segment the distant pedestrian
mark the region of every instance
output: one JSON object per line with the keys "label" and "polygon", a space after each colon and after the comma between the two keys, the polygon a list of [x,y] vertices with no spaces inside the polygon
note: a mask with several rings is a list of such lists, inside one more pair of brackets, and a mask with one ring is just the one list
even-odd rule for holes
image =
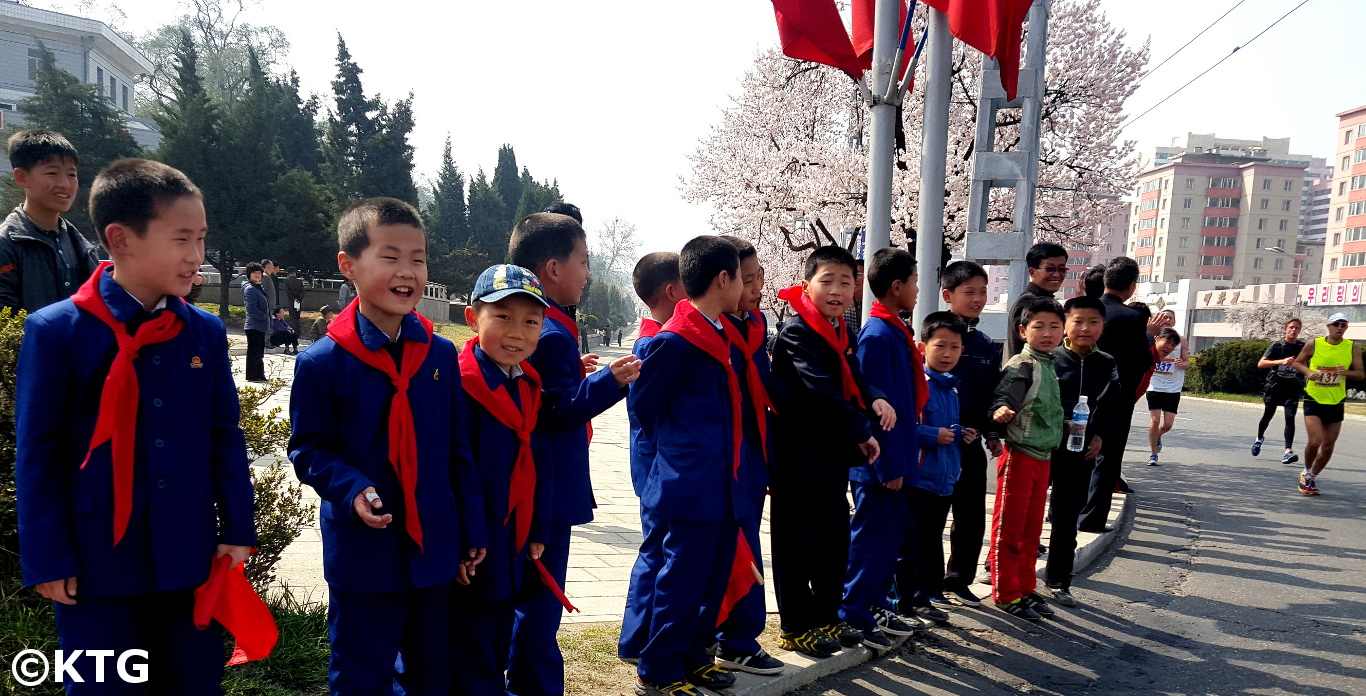
{"label": "distant pedestrian", "polygon": [[262,286],[269,302],[269,309],[273,316],[275,309],[282,307],[281,290],[278,277],[279,266],[269,259],[265,259],[260,263],[263,269]]}
{"label": "distant pedestrian", "polygon": [[1301,396],[1304,392],[1305,377],[1293,364],[1306,343],[1298,337],[1302,329],[1302,321],[1296,317],[1289,317],[1284,324],[1284,338],[1271,344],[1258,362],[1257,367],[1261,369],[1269,369],[1263,391],[1264,410],[1251,451],[1253,456],[1259,456],[1264,440],[1264,434],[1278,407],[1284,408],[1284,437],[1285,447],[1282,464],[1291,464],[1299,461],[1298,455],[1293,452],[1293,442],[1295,435],[1295,421]]}
{"label": "distant pedestrian", "polygon": [[285,307],[289,314],[289,321],[296,331],[301,330],[301,311],[305,293],[303,281],[299,276],[297,269],[291,267],[287,272],[287,276],[279,281],[281,286],[281,294]]}
{"label": "distant pedestrian", "polygon": [[621,346],[623,338],[623,333],[624,333],[623,329],[618,329],[616,340],[616,344],[619,348]]}
{"label": "distant pedestrian", "polygon": [[355,298],[357,294],[356,289],[353,283],[350,279],[346,279],[338,290],[338,311],[344,310]]}
{"label": "distant pedestrian", "polygon": [[337,314],[337,310],[329,306],[325,305],[319,310],[321,316],[313,322],[307,337],[310,343],[317,341],[328,335],[328,326],[335,318]]}
{"label": "distant pedestrian", "polygon": [[295,355],[298,351],[299,340],[298,333],[285,320],[286,313],[283,307],[275,308],[270,324],[270,343],[271,347],[285,346],[284,355]]}
{"label": "distant pedestrian", "polygon": [[270,313],[267,296],[261,284],[264,271],[261,264],[249,263],[245,268],[245,276],[242,286],[242,293],[246,314],[244,328],[247,340],[247,350],[245,370],[245,377],[248,382],[265,382],[264,353],[270,322]]}

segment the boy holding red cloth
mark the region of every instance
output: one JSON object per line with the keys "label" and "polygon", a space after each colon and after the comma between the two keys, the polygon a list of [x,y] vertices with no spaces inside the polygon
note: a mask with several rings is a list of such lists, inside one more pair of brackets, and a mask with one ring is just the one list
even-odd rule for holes
{"label": "boy holding red cloth", "polygon": [[[391,693],[396,679],[410,696],[447,694],[451,686],[449,624],[453,581],[467,583],[488,547],[481,488],[465,430],[457,425],[468,421],[455,345],[432,332],[432,323],[414,311],[427,280],[425,227],[412,205],[392,198],[373,198],[354,203],[338,220],[339,266],[343,275],[354,282],[358,295],[328,328],[329,333],[298,356],[290,403],[291,425],[290,456],[299,479],[319,493],[325,576],[329,586],[330,690],[333,695]],[[395,672],[401,651],[402,673]]]}
{"label": "boy holding red cloth", "polygon": [[[181,172],[155,161],[129,159],[110,164],[92,183],[89,209],[101,242],[115,262],[102,264],[73,296],[30,314],[26,322],[15,397],[17,424],[16,485],[23,582],[55,602],[59,644],[66,655],[84,653],[69,664],[82,681],[65,676],[69,694],[162,693],[220,695],[224,658],[221,628],[195,629],[195,588],[205,582],[217,558],[233,568],[245,560],[255,542],[252,487],[224,326],[216,317],[183,302],[203,259],[206,220],[201,191]],[[146,651],[148,684],[123,684],[94,652],[118,657],[135,648]]]}

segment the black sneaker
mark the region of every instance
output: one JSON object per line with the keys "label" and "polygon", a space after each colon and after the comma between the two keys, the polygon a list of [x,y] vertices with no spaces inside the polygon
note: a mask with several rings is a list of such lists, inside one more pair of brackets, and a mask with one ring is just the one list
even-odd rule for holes
{"label": "black sneaker", "polygon": [[915,607],[914,610],[918,617],[940,624],[945,624],[949,622],[950,618],[948,614],[942,610],[931,606],[926,606],[922,607]]}
{"label": "black sneaker", "polygon": [[811,629],[802,633],[790,632],[783,632],[780,637],[779,646],[783,649],[820,659],[829,657],[841,649],[840,643],[829,636],[819,629]]}
{"label": "black sneaker", "polygon": [[1284,454],[1282,460],[1281,460],[1283,464],[1291,464],[1295,463],[1299,461],[1300,457],[1291,450],[1287,450]]}
{"label": "black sneaker", "polygon": [[863,636],[862,645],[874,650],[886,651],[892,649],[892,642],[882,630],[875,628],[871,630],[861,632]]}
{"label": "black sneaker", "polygon": [[946,588],[946,594],[952,600],[963,606],[975,608],[980,607],[982,602],[981,598],[976,595],[966,586],[960,587],[952,587]]}
{"label": "black sneaker", "polygon": [[[879,606],[872,608],[877,630],[890,635],[899,636],[907,636],[912,635],[916,627],[903,620],[900,616],[888,609]],[[918,620],[917,624],[923,627]]]}
{"label": "black sneaker", "polygon": [[1044,598],[1036,593],[1031,593],[1023,598],[1023,601],[1028,604],[1033,611],[1042,617],[1051,618],[1055,616],[1055,613]]}
{"label": "black sneaker", "polygon": [[950,610],[956,608],[956,605],[943,595],[936,594],[929,597],[928,600],[931,606],[939,609]]}
{"label": "black sneaker", "polygon": [[736,678],[734,673],[713,663],[704,665],[693,670],[689,673],[687,681],[696,686],[714,690],[725,689],[734,685]]}
{"label": "black sneaker", "polygon": [[1017,599],[1009,603],[1005,603],[995,602],[997,608],[1011,615],[1024,620],[1037,622],[1041,620],[1041,616],[1026,604],[1023,599]]}
{"label": "black sneaker", "polygon": [[863,633],[849,625],[848,623],[842,621],[837,623],[826,626],[820,628],[821,631],[835,640],[842,646],[846,648],[851,648],[860,645],[864,639]]}
{"label": "black sneaker", "polygon": [[741,671],[753,674],[767,676],[779,674],[785,669],[785,663],[769,655],[762,649],[753,654],[730,654],[722,646],[714,658],[717,666],[733,671]]}
{"label": "black sneaker", "polygon": [[1077,602],[1070,593],[1069,588],[1055,587],[1049,587],[1047,588],[1052,596],[1053,601],[1064,607],[1073,607],[1077,606]]}
{"label": "black sneaker", "polygon": [[696,686],[687,681],[679,681],[666,684],[651,684],[637,678],[634,691],[637,696],[702,696]]}

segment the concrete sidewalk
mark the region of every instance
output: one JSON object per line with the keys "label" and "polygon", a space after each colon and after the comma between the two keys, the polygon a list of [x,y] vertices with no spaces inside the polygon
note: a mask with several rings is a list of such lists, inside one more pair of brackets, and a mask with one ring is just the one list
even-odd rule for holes
{"label": "concrete sidewalk", "polygon": [[[566,593],[582,613],[565,615],[564,623],[621,623],[631,568],[635,561],[641,538],[638,501],[630,483],[628,456],[629,429],[624,399],[594,420],[594,438],[590,449],[592,478],[597,506],[594,522],[574,528]],[[777,656],[790,666],[783,674],[770,678],[739,673],[739,682],[728,693],[736,695],[780,694],[873,658],[873,652],[863,647],[844,651],[828,659],[817,661],[792,653]],[[285,551],[277,569],[278,579],[299,597],[326,602],[326,586],[323,578],[321,538],[315,523]],[[1078,571],[1094,560],[1118,534],[1098,535],[1079,532],[1076,565]],[[267,351],[267,374],[292,379],[293,358]],[[591,349],[601,357],[601,365],[629,353],[630,338],[626,338],[622,347],[593,345]],[[1133,506],[1129,496],[1117,495],[1110,521],[1117,528]],[[761,542],[766,570],[772,566],[767,507],[761,524]],[[776,614],[777,606],[772,582],[765,586],[768,612]],[[267,403],[288,408],[288,386]],[[994,496],[989,493],[983,501],[983,514],[989,519]],[[984,598],[990,596],[990,586],[976,585],[973,591]],[[317,500],[311,488],[304,487],[306,497]],[[989,489],[994,490],[994,471],[989,472]],[[1046,544],[1050,533],[1046,523],[1042,538]],[[948,534],[943,537],[948,556]],[[961,611],[997,611],[992,608]],[[234,356],[236,366],[243,358]],[[1042,574],[1043,559],[1037,564]]]}

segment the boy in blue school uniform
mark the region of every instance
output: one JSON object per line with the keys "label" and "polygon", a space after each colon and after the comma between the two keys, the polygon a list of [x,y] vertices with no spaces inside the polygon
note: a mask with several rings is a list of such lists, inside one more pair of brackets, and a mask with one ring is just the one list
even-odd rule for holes
{"label": "boy in blue school uniform", "polygon": [[922,324],[920,348],[925,360],[924,373],[927,377],[928,395],[916,431],[921,453],[920,461],[908,474],[905,484],[908,490],[911,510],[897,565],[895,588],[898,610],[931,622],[946,623],[950,617],[940,608],[948,603],[942,596],[944,560],[942,538],[954,487],[961,470],[960,444],[975,442],[977,434],[975,429],[961,426],[957,379],[952,373],[962,354],[968,326],[951,312],[932,312]]}
{"label": "boy in blue school uniform", "polygon": [[854,297],[856,264],[849,252],[836,245],[816,248],[806,260],[802,285],[782,289],[777,297],[790,303],[795,313],[782,323],[773,350],[775,453],[770,517],[775,581],[782,626],[781,648],[826,658],[842,647],[859,646],[865,636],[839,617],[850,544],[847,498],[849,468],[877,461],[881,452],[869,418],[875,417],[884,430],[893,429],[898,415],[881,391],[863,382],[843,314]]}
{"label": "boy in blue school uniform", "polygon": [[[463,428],[452,426],[468,421],[454,344],[432,333],[431,322],[414,311],[427,279],[425,229],[418,213],[410,204],[387,197],[354,203],[338,220],[339,268],[359,293],[329,327],[329,335],[311,345],[298,356],[290,403],[291,425],[290,456],[299,479],[319,493],[325,579],[329,585],[330,693],[335,695],[392,693],[396,679],[410,696],[445,694],[450,690],[449,619],[453,581],[467,582],[488,547],[480,483]],[[402,672],[396,675],[396,661],[402,652]]]}
{"label": "boy in blue school uniform", "polygon": [[[766,348],[767,321],[758,308],[764,285],[764,271],[753,244],[741,237],[727,236],[726,240],[735,247],[740,260],[739,277],[745,288],[736,312],[726,314],[725,330],[735,353],[734,361],[739,374],[742,397],[743,435],[743,464],[748,482],[748,493],[754,514],[741,520],[741,529],[753,554],[755,570],[762,575],[763,570],[760,550],[760,525],[770,479],[769,468],[772,452],[769,440],[771,403],[767,387],[771,368]],[[765,593],[762,585],[756,582],[732,607],[728,607],[728,618],[718,629],[715,664],[726,669],[762,675],[774,675],[783,671],[784,663],[766,653],[756,640],[766,627]]]}
{"label": "boy in blue school uniform", "polygon": [[[563,589],[567,573],[571,526],[592,522],[595,505],[589,473],[590,419],[624,398],[627,386],[640,371],[640,361],[629,355],[612,362],[607,369],[588,374],[597,363],[597,355],[579,356],[579,331],[576,323],[562,308],[578,303],[589,276],[586,235],[577,219],[557,213],[534,213],[516,223],[509,242],[509,261],[532,272],[539,279],[549,304],[537,348],[528,361],[542,378],[543,402],[538,427],[546,437],[548,453],[552,460],[554,500],[549,533],[541,560],[557,584]],[[509,669],[508,693],[512,696],[556,696],[564,693],[564,665],[556,637],[564,609],[555,594],[541,583],[529,582],[518,593]]]}
{"label": "boy in blue school uniform", "polygon": [[[642,543],[632,570],[618,647],[618,658],[630,664],[635,664],[648,639],[650,624],[650,609],[654,578],[663,561],[660,543],[662,535],[654,532],[648,516],[642,509]],[[679,255],[675,252],[653,252],[642,257],[633,270],[633,286],[637,296],[649,307],[650,315],[643,318],[631,352],[639,357],[671,317],[678,302],[685,297],[678,265]],[[642,496],[654,450],[653,445],[644,439],[634,410],[628,409],[630,474],[634,491],[638,497]]]}
{"label": "boy in blue school uniform", "polygon": [[687,242],[680,255],[680,272],[688,297],[646,348],[639,380],[631,389],[628,406],[635,411],[644,436],[656,447],[641,501],[643,513],[662,536],[663,565],[656,574],[651,606],[649,638],[639,658],[635,691],[638,696],[696,696],[696,687],[725,688],[734,683],[734,674],[713,664],[705,652],[712,643],[738,545],[738,522],[754,514],[745,478],[741,382],[721,315],[735,311],[744,292],[735,247],[719,236],[701,236]]}
{"label": "boy in blue school uniform", "polygon": [[525,360],[536,349],[547,305],[538,279],[524,268],[500,264],[486,269],[476,281],[464,319],[476,333],[459,353],[460,375],[468,421],[458,425],[469,428],[469,440],[483,489],[485,524],[489,539],[488,554],[468,586],[456,586],[452,606],[452,694],[464,696],[501,696],[506,693],[505,680],[514,614],[513,596],[524,580],[529,567],[539,562],[549,527],[553,480],[542,438],[533,436],[540,406],[540,377]]}
{"label": "boy in blue school uniform", "polygon": [[907,250],[886,248],[876,251],[866,272],[875,301],[870,309],[870,320],[859,333],[857,355],[867,383],[885,395],[897,413],[906,415],[901,428],[889,430],[874,428],[881,450],[878,460],[849,469],[856,511],[851,521],[851,542],[840,618],[863,634],[863,643],[871,648],[888,649],[893,644],[887,635],[904,636],[924,626],[914,618],[908,623],[891,610],[887,596],[894,577],[897,550],[901,545],[910,506],[905,480],[917,468],[919,457],[914,417],[924,402],[926,391],[922,361],[913,334],[899,314],[913,310],[918,297],[916,262]]}
{"label": "boy in blue school uniform", "polygon": [[[101,265],[74,295],[28,316],[18,367],[16,482],[23,582],[55,602],[59,644],[68,655],[85,650],[72,664],[82,683],[66,676],[68,694],[141,694],[148,688],[157,693],[220,695],[224,655],[220,627],[196,630],[193,617],[195,587],[205,582],[216,557],[231,556],[233,565],[244,562],[255,542],[252,484],[224,327],[217,318],[182,301],[202,261],[206,221],[201,192],[180,171],[148,160],[119,160],[102,171],[92,184],[89,210],[102,244],[114,261]],[[147,684],[124,684],[89,653],[104,650],[117,657],[132,648],[147,651]]]}

